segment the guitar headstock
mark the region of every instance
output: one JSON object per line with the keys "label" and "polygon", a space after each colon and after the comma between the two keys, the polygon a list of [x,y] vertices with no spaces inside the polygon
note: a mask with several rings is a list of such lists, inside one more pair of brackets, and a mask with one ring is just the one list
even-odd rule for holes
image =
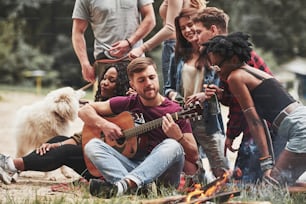
{"label": "guitar headstock", "polygon": [[203,110],[203,108],[199,101],[194,102],[196,103],[192,103],[188,105],[183,107],[183,111],[182,109],[178,114],[179,119],[188,119],[188,118],[196,120],[194,119],[196,119],[200,120],[202,116]]}

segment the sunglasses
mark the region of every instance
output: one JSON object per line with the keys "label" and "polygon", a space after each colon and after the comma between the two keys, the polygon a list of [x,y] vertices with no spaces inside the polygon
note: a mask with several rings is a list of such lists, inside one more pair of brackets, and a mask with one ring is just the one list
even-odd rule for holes
{"label": "sunglasses", "polygon": [[226,60],[228,59],[225,58],[222,60],[221,61],[219,64],[215,65],[211,65],[210,68],[215,71],[217,72],[221,71],[221,68]]}

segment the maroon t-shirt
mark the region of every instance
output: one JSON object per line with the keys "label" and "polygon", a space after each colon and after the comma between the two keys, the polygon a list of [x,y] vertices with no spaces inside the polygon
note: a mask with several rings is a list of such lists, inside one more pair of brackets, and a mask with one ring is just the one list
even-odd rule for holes
{"label": "maroon t-shirt", "polygon": [[[178,112],[182,109],[178,104],[173,102],[166,98],[161,105],[153,107],[144,106],[141,101],[138,95],[133,95],[129,96],[122,96],[114,97],[110,99],[110,106],[113,113],[118,114],[124,111],[129,111],[134,117],[135,121],[135,125],[140,125],[143,123],[154,120],[160,118],[168,113],[173,113]],[[163,132],[160,122],[160,126],[149,131],[139,136],[140,137],[146,137],[146,144],[141,147],[138,147],[138,151],[144,152],[144,156],[150,153],[154,147],[160,143],[165,139],[169,137]],[[180,128],[183,133],[191,133],[192,131],[190,123],[188,120],[181,119],[176,122]]]}

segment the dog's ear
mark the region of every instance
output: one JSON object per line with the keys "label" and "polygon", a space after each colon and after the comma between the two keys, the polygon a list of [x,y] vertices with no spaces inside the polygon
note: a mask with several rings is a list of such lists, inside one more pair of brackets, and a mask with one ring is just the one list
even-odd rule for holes
{"label": "dog's ear", "polygon": [[72,100],[71,99],[68,95],[64,94],[60,95],[55,101],[55,103],[65,102],[68,103]]}

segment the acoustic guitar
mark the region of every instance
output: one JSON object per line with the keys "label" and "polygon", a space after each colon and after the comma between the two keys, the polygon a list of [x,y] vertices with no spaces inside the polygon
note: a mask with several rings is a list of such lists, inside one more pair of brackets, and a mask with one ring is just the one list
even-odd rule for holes
{"label": "acoustic guitar", "polygon": [[[98,129],[88,125],[84,124],[82,132],[82,145],[83,149],[86,144],[93,138],[100,138],[104,140],[108,144],[124,155],[129,158],[133,158],[136,154],[138,145],[141,143],[141,137],[138,136],[161,126],[162,124],[162,117],[145,123],[140,125],[139,124],[135,125],[135,119],[130,112],[125,111],[115,116],[111,117],[104,117],[104,119],[114,123],[119,126],[122,130],[123,136],[119,139],[115,140],[111,140],[103,135],[103,133]],[[202,114],[202,106],[197,102],[194,104],[192,104],[187,107],[183,108],[180,112],[176,112],[171,114],[172,118],[176,121],[180,119],[186,119],[191,118],[196,119],[196,118],[200,119]],[[93,176],[100,177],[101,174],[87,157],[84,153],[84,159],[88,170]]]}

